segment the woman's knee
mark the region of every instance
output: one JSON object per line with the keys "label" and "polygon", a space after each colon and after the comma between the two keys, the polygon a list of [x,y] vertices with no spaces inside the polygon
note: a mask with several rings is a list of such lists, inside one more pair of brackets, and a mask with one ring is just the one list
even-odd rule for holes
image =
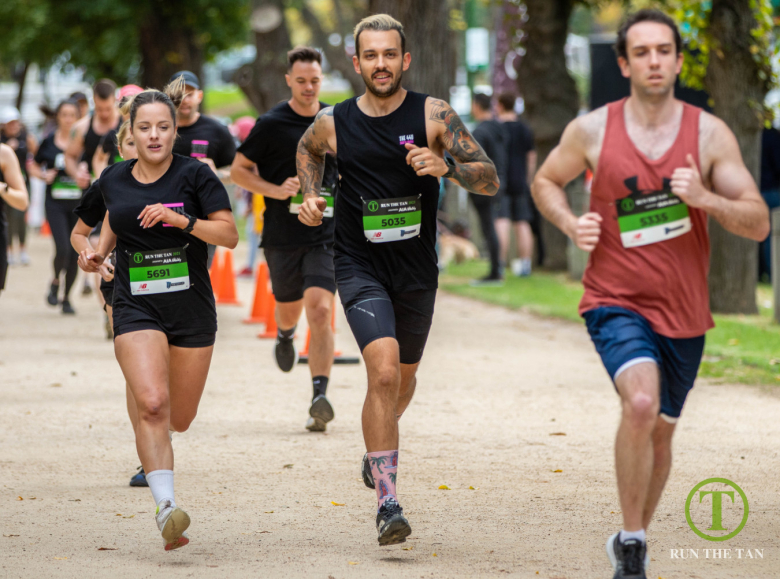
{"label": "woman's knee", "polygon": [[169,420],[170,416],[170,401],[167,392],[150,392],[135,396],[139,419],[145,422],[155,423]]}

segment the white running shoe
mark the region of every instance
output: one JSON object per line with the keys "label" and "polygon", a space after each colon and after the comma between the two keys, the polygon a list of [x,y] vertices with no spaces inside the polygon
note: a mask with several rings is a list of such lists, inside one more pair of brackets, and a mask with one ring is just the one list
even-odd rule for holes
{"label": "white running shoe", "polygon": [[156,517],[156,522],[164,540],[166,551],[177,549],[186,545],[190,542],[185,530],[190,526],[191,521],[189,515],[169,500],[164,500],[157,506]]}

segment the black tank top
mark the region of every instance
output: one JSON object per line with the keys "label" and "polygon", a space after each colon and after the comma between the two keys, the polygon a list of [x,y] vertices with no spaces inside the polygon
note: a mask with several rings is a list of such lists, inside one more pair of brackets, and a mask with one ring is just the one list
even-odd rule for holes
{"label": "black tank top", "polygon": [[[98,147],[102,146],[104,139],[113,138],[120,127],[122,122],[121,115],[115,129],[110,131],[104,135],[97,134],[93,129],[94,115],[91,115],[88,130],[84,137],[82,160],[87,163],[90,174],[93,172],[92,161],[95,153]],[[109,165],[114,163],[114,156],[110,154],[109,161]]]}
{"label": "black tank top", "polygon": [[[426,95],[408,91],[404,101],[398,109],[383,117],[371,117],[360,111],[355,97],[333,107],[337,141],[337,161],[340,177],[339,199],[335,209],[335,262],[338,276],[368,276],[380,282],[390,291],[400,292],[436,288],[438,284],[437,256],[435,251],[439,186],[438,178],[430,176],[419,177],[406,162],[407,150],[403,143],[412,143],[420,147],[428,147],[425,117]],[[408,199],[416,199],[416,208],[421,209],[419,234],[416,227],[396,227],[401,223],[414,223],[417,219],[410,213],[393,213],[392,205],[411,209]],[[397,240],[380,243],[371,242],[368,237],[380,237],[389,232]],[[398,203],[381,203],[381,200],[400,199]],[[392,232],[388,229],[380,230],[386,226],[395,227]]]}

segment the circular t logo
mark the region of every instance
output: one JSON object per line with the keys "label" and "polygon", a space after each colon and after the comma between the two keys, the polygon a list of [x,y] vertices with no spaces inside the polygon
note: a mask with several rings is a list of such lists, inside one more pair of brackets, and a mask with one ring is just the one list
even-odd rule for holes
{"label": "circular t logo", "polygon": [[378,211],[379,205],[377,201],[371,201],[368,203],[368,207],[369,211],[374,212]]}
{"label": "circular t logo", "polygon": [[[725,541],[734,537],[743,529],[748,519],[749,509],[747,498],[743,490],[732,481],[722,478],[710,478],[699,483],[690,491],[685,504],[685,513],[688,524],[697,535],[705,540],[718,542]],[[723,503],[736,505],[740,502],[736,499],[740,499],[743,506],[743,515],[737,527],[732,531],[724,535],[710,535],[703,531],[726,531],[730,530],[724,525],[723,516]],[[711,498],[711,512],[708,508],[705,516],[705,507],[694,509],[698,519],[702,519],[700,526],[707,520],[712,524],[703,530],[697,527],[693,520],[691,510],[692,502],[694,506],[702,504],[707,496]],[[714,484],[719,486],[708,489],[702,488]],[[722,490],[722,485],[726,485],[732,490]]]}
{"label": "circular t logo", "polygon": [[633,210],[635,206],[635,205],[634,201],[630,198],[626,198],[621,201],[621,206],[624,211],[629,212]]}
{"label": "circular t logo", "polygon": [[136,264],[140,264],[143,260],[143,254],[142,254],[139,252],[134,254],[133,259]]}

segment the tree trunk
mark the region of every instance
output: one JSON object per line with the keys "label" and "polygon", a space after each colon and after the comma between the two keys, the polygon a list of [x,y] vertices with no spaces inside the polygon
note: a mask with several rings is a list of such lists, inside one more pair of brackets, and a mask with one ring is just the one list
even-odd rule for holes
{"label": "tree trunk", "polygon": [[448,26],[449,18],[449,2],[445,0],[369,0],[369,13],[388,13],[403,24],[406,38],[406,50],[412,54],[412,60],[409,70],[404,74],[403,87],[408,89],[427,94],[440,99],[449,101],[449,89],[454,84],[456,63],[456,55],[453,33]]}
{"label": "tree trunk", "polygon": [[[751,31],[756,25],[750,0],[713,0],[709,28],[713,42],[705,83],[708,91],[714,101],[714,113],[726,123],[736,136],[745,164],[755,180],[759,181],[761,145],[762,117],[758,110],[766,94],[763,81],[758,76],[759,70],[750,51]],[[709,285],[711,308],[714,312],[753,314],[757,313],[756,300],[757,268],[757,243],[729,233],[714,220],[710,219],[711,252]]]}
{"label": "tree trunk", "polygon": [[[305,3],[300,10],[302,19],[310,29],[312,33],[314,44],[321,47],[332,69],[340,72],[343,78],[345,78],[350,84],[354,94],[358,95],[363,93],[366,88],[362,79],[354,70],[352,62],[352,57],[347,54],[345,49],[343,39],[339,46],[333,46],[329,43],[328,34],[322,27],[318,18],[309,8]],[[334,5],[340,7],[339,0],[335,0]]]}
{"label": "tree trunk", "polygon": [[29,68],[31,63],[28,61],[24,61],[21,72],[19,74],[17,79],[19,87],[15,105],[17,109],[21,113],[23,101],[24,91],[28,74]]}
{"label": "tree trunk", "polygon": [[[526,52],[521,61],[518,71],[518,89],[524,100],[527,120],[534,132],[539,164],[543,163],[547,155],[557,144],[566,126],[578,113],[580,101],[575,82],[567,70],[564,49],[568,32],[568,24],[574,0],[526,0],[528,20],[524,25],[526,36],[523,44]],[[544,266],[550,269],[563,270],[567,267],[567,237],[550,223],[543,219],[541,230],[542,242],[544,246]]]}
{"label": "tree trunk", "polygon": [[254,61],[241,67],[234,75],[234,80],[261,115],[281,101],[289,98],[289,90],[283,79],[286,72],[286,52],[291,49],[291,42],[284,15],[284,0],[253,0],[252,28],[254,32],[257,53]]}
{"label": "tree trunk", "polygon": [[142,76],[142,86],[162,90],[174,73],[183,70],[189,70],[195,73],[203,84],[202,66],[204,62],[203,49],[194,40],[196,34],[188,28],[182,26],[181,14],[171,14],[158,10],[149,10],[139,28],[139,49],[141,54]]}

